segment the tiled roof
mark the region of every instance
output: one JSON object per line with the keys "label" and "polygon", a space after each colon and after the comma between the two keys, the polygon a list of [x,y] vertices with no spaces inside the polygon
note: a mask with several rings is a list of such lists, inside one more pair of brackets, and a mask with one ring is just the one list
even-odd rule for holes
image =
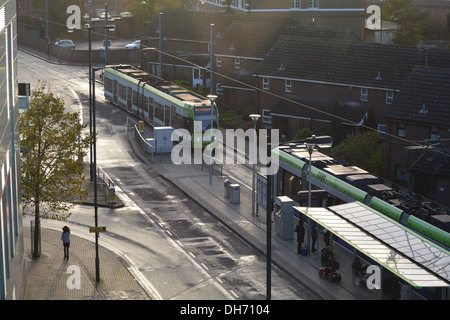
{"label": "tiled roof", "polygon": [[345,30],[321,28],[309,27],[304,26],[304,22],[300,19],[293,17],[289,18],[283,17],[284,18],[269,17],[262,19],[256,16],[241,16],[243,17],[232,22],[217,41],[215,51],[215,55],[226,55],[253,58],[264,58],[281,36],[295,36],[301,38],[310,38],[328,40],[333,40],[337,39],[344,40],[355,40],[358,38],[349,30]]}
{"label": "tiled roof", "polygon": [[450,127],[450,68],[417,67],[413,70],[404,84],[401,88],[398,96],[387,110],[385,116],[386,118],[440,125]]}
{"label": "tiled roof", "polygon": [[[279,100],[272,109],[270,113],[278,113],[306,118],[327,120],[331,121],[335,104],[338,103],[339,107],[339,117],[349,120],[353,126],[360,123],[365,117],[369,109],[369,104],[362,102],[337,101],[332,99],[322,98],[303,97],[293,96],[285,96],[284,98]],[[342,123],[349,124],[349,121],[342,121]]]}
{"label": "tiled roof", "polygon": [[311,81],[318,81],[348,85],[389,89],[399,89],[415,65],[424,65],[440,67],[450,67],[450,50],[424,49],[412,47],[396,46],[364,43],[360,42],[330,41],[325,41],[314,39],[289,36],[282,36],[277,42],[254,73],[261,76],[287,78]]}

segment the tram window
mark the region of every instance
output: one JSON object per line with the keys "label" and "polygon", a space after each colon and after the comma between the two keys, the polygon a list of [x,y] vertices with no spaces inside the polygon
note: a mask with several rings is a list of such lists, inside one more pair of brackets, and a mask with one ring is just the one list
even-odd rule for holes
{"label": "tram window", "polygon": [[155,117],[161,120],[163,120],[163,106],[157,102],[155,104]]}
{"label": "tram window", "polygon": [[153,122],[154,112],[154,99],[150,97],[149,98],[149,117],[151,122]]}
{"label": "tram window", "polygon": [[105,77],[104,80],[104,85],[105,91],[112,92],[112,80],[108,78]]}
{"label": "tram window", "polygon": [[132,99],[133,105],[137,105],[136,106],[138,105],[137,101],[138,103],[138,95],[137,91],[134,91],[133,89],[133,97],[132,95],[133,101]]}
{"label": "tram window", "polygon": [[125,100],[126,100],[126,87],[120,84],[118,84],[118,95],[120,99]]}
{"label": "tram window", "polygon": [[177,128],[178,123],[177,122],[177,115],[176,108],[175,106],[171,106],[171,118],[170,116],[171,121],[171,125],[173,128]]}

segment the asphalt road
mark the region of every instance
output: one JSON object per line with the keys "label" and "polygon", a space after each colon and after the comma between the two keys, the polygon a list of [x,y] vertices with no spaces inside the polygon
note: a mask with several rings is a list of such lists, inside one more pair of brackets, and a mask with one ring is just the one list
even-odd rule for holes
{"label": "asphalt road", "polygon": [[[98,166],[116,183],[118,192],[126,206],[119,209],[99,208],[99,225],[107,225],[107,232],[101,235],[100,243],[126,256],[133,265],[140,277],[152,293],[154,299],[193,299],[202,300],[225,299],[265,299],[266,285],[266,262],[264,257],[195,203],[142,163],[134,154],[127,139],[128,124],[137,123],[135,119],[105,101],[102,88],[97,83],[96,94],[98,140],[97,145]],[[80,112],[82,120],[88,123],[88,71],[86,67],[53,64],[20,51],[18,56],[19,82],[30,82],[32,89],[38,81],[45,80],[53,92],[63,97],[68,110]],[[315,299],[312,295],[286,273],[272,266],[272,299],[288,300],[295,299]],[[73,232],[88,236],[88,227],[93,226],[93,208],[77,205],[68,223]],[[61,221],[44,221],[43,227],[60,229]]]}

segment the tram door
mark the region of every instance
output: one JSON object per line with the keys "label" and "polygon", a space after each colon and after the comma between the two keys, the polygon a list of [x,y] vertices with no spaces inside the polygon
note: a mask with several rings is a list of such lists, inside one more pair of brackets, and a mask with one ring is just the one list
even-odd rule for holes
{"label": "tram door", "polygon": [[130,113],[132,110],[133,91],[131,87],[127,87],[127,108]]}
{"label": "tram door", "polygon": [[171,106],[171,121],[170,119],[171,124],[170,124],[173,128],[177,128],[177,113],[176,108],[175,106]]}
{"label": "tram door", "polygon": [[116,104],[117,106],[118,100],[117,80],[113,80],[113,100],[114,104]]}
{"label": "tram door", "polygon": [[170,124],[170,116],[171,110],[170,106],[164,106],[165,113],[164,120],[165,126],[169,126]]}

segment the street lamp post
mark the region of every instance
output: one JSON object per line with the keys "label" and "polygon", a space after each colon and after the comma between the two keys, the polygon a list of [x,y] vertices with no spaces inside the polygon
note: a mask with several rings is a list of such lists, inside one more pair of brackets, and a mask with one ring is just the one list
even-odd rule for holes
{"label": "street lamp post", "polygon": [[[92,93],[93,97],[92,102],[92,114],[93,134],[94,132],[93,141],[93,164],[92,166],[95,173],[97,169],[96,164],[96,142],[97,138],[96,131],[96,116],[95,93],[95,72],[103,68],[92,68]],[[95,260],[96,272],[96,283],[100,282],[100,278],[99,255],[99,249],[98,244],[99,234],[96,230],[95,235],[95,246],[96,256]],[[98,205],[97,182],[97,177],[95,174],[94,183],[94,199],[95,221],[95,228],[98,229]]]}
{"label": "street lamp post", "polygon": [[[94,28],[91,23],[91,19],[92,1],[88,1],[89,15],[89,23],[81,28],[88,30],[89,68],[89,112],[90,134],[93,139],[90,146],[90,181],[94,183],[94,210],[95,228],[98,229],[98,197],[96,169],[96,138],[97,140],[96,131],[95,98],[95,71],[102,69],[103,68],[92,68],[92,42],[91,33]],[[98,241],[99,237],[99,233],[95,231],[95,246],[96,256],[95,260],[96,282],[100,282],[99,252]],[[106,29],[110,29],[111,27],[106,23],[104,27]],[[107,5],[105,5],[105,11],[107,17]],[[75,29],[69,29],[68,32],[73,32]]]}
{"label": "street lamp post", "polygon": [[258,120],[261,116],[258,114],[249,114],[250,118],[253,120],[254,124],[254,134],[253,149],[254,153],[253,166],[252,187],[252,216],[256,215],[255,214],[255,174],[257,158],[257,142],[256,125]]}
{"label": "street lamp post", "polygon": [[305,144],[309,154],[309,186],[308,191],[309,189],[308,198],[308,208],[311,207],[311,174],[312,154],[316,146],[322,148],[328,148],[332,146],[333,141],[331,137],[329,136],[322,136],[316,137],[314,134],[313,136],[306,139]]}
{"label": "street lamp post", "polygon": [[213,147],[212,149],[212,144],[214,139],[213,132],[213,110],[215,107],[215,101],[217,97],[216,95],[208,95],[207,97],[211,102],[211,111],[210,128],[211,132],[210,143],[210,159],[211,161],[209,173],[209,183],[211,186],[212,182],[213,162],[212,155]]}
{"label": "street lamp post", "polygon": [[143,26],[145,29],[145,16],[146,2],[144,1],[142,2],[143,8]]}

